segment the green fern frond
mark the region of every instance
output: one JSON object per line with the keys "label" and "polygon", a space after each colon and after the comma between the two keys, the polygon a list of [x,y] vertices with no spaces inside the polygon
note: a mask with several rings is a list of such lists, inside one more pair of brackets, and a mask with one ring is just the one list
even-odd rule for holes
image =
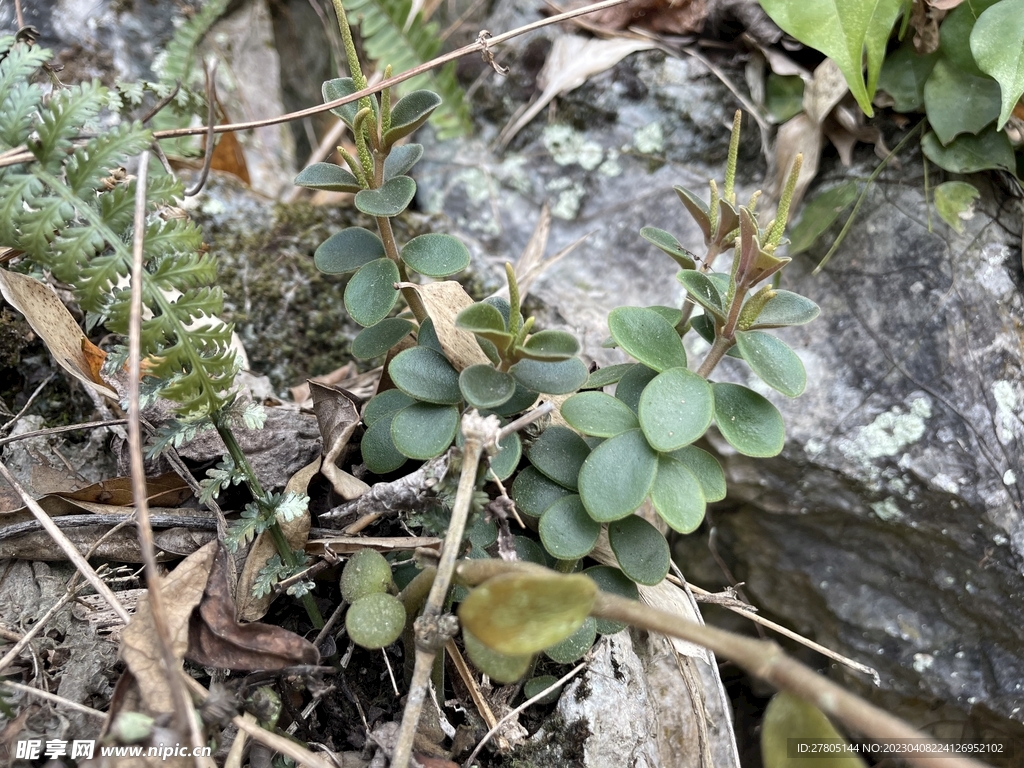
{"label": "green fern frond", "polygon": [[126,156],[132,156],[141,153],[152,141],[151,135],[137,123],[123,123],[98,136],[94,137],[76,151],[65,166],[65,173],[68,186],[76,195],[83,196],[87,190],[95,191],[103,186],[103,178],[109,173],[108,169],[118,166]]}
{"label": "green fern frond", "polygon": [[[350,21],[358,27],[366,53],[382,68],[390,63],[394,72],[403,72],[428,61],[436,55],[441,46],[437,23],[426,23],[418,12],[410,21],[411,0],[346,0],[345,5]],[[442,103],[430,119],[441,138],[451,138],[469,133],[471,124],[462,89],[455,76],[454,62],[438,70],[418,76],[400,85],[398,90],[404,94],[421,87],[436,92],[442,97]]]}
{"label": "green fern frond", "polygon": [[217,19],[223,14],[227,7],[229,0],[209,0],[202,9],[188,20],[178,29],[161,54],[155,67],[162,83],[173,85],[177,82],[188,84],[193,64],[195,50],[202,38]]}
{"label": "green fern frond", "polygon": [[71,139],[78,135],[86,124],[96,117],[106,102],[106,89],[97,81],[81,84],[56,91],[41,114],[41,120],[36,129],[37,140],[30,142],[30,149],[49,171],[60,167],[65,158],[61,157],[61,153],[69,151],[73,147]]}

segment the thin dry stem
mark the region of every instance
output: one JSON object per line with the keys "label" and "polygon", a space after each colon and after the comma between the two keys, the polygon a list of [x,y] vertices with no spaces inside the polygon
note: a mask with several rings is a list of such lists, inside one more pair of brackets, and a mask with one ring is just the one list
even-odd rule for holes
{"label": "thin dry stem", "polygon": [[60,706],[75,710],[101,720],[106,720],[107,714],[52,693],[8,680],[3,680],[0,685],[8,687],[13,690],[44,699]]}

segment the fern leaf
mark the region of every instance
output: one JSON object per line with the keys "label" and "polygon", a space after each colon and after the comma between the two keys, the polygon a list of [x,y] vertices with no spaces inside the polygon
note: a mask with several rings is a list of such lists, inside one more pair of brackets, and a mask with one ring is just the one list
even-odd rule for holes
{"label": "fern leaf", "polygon": [[39,104],[42,99],[42,90],[38,85],[21,82],[12,86],[0,100],[0,111],[3,115],[3,121],[0,127],[0,149],[10,149],[25,144],[31,133]]}
{"label": "fern leaf", "polygon": [[12,246],[18,244],[22,238],[17,223],[24,214],[26,200],[32,200],[42,193],[42,185],[33,175],[18,171],[19,166],[0,170],[0,187],[3,191],[0,195],[0,245]]}
{"label": "fern leaf", "polygon": [[200,11],[182,25],[168,43],[155,66],[163,83],[173,85],[178,81],[187,86],[196,46],[212,25],[225,12],[229,0],[208,0]]}
{"label": "fern leaf", "polygon": [[6,53],[0,64],[0,104],[10,97],[12,89],[19,83],[23,83],[38,70],[40,66],[52,56],[51,51],[37,46],[29,46],[23,43],[13,44],[14,39],[11,35],[0,38],[0,55]]}
{"label": "fern leaf", "polygon": [[83,126],[96,116],[105,103],[106,89],[95,80],[91,83],[76,85],[56,92],[43,112],[37,130],[38,142],[34,142],[30,148],[47,170],[52,171],[59,169],[64,153],[70,151],[72,147],[71,139],[81,132]]}
{"label": "fern leaf", "polygon": [[127,122],[89,140],[85,145],[78,148],[66,164],[65,172],[68,185],[76,195],[84,197],[87,190],[98,190],[103,184],[103,178],[109,175],[109,170],[120,165],[127,156],[136,155],[146,148],[152,141],[152,135],[138,122]]}

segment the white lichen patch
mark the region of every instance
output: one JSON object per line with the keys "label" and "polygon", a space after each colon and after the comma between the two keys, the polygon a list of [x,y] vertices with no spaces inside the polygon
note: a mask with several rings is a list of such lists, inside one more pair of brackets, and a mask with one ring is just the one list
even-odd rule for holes
{"label": "white lichen patch", "polygon": [[1024,405],[1019,386],[1007,380],[996,380],[992,386],[992,392],[996,405],[997,431],[999,440],[1005,444],[1014,439],[1015,428],[1021,424],[1024,417]]}
{"label": "white lichen patch", "polygon": [[654,121],[636,130],[633,139],[635,149],[639,152],[645,154],[651,154],[660,153],[664,147],[664,136],[662,127],[660,121]]}
{"label": "white lichen patch", "polygon": [[933,487],[951,494],[958,494],[960,490],[960,486],[955,480],[944,473],[938,473],[930,481]]}
{"label": "white lichen patch", "polygon": [[556,163],[563,166],[577,164],[586,170],[592,170],[598,167],[604,159],[604,150],[598,143],[586,139],[570,126],[562,124],[554,124],[546,127],[542,134],[542,141]]}
{"label": "white lichen patch", "polygon": [[623,171],[621,164],[619,162],[619,152],[615,149],[610,149],[607,153],[607,157],[598,168],[598,172],[603,175],[609,177],[615,177],[621,175]]}
{"label": "white lichen patch", "polygon": [[1006,266],[1011,256],[1010,248],[1006,244],[990,243],[980,249],[976,279],[978,284],[985,287],[997,298],[1004,299],[1012,295],[1017,290]]}
{"label": "white lichen patch", "polygon": [[934,663],[934,656],[926,653],[916,653],[913,658],[913,666],[915,671],[920,674],[923,673],[932,667]]}
{"label": "white lichen patch", "polygon": [[901,406],[896,406],[878,415],[871,424],[859,428],[851,439],[841,441],[840,448],[847,457],[862,464],[878,458],[895,456],[922,437],[926,429],[926,420],[932,416],[931,400],[923,395],[913,399],[908,409]]}
{"label": "white lichen patch", "polygon": [[1015,484],[1017,479],[1015,472],[1009,469],[1005,471],[1002,477],[1002,482],[1007,486]]}
{"label": "white lichen patch", "polygon": [[900,509],[893,497],[888,497],[882,501],[871,503],[871,508],[880,519],[886,522],[894,522],[899,520],[903,517],[903,513]]}
{"label": "white lichen patch", "polygon": [[551,206],[551,215],[556,218],[571,220],[576,218],[585,195],[582,185],[567,178],[562,177],[554,179],[547,184],[547,189],[552,192],[558,192],[557,197]]}

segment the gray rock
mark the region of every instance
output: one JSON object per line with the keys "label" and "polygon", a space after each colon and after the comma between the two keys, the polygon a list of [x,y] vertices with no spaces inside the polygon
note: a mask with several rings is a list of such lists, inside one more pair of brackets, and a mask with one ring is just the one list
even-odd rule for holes
{"label": "gray rock", "polygon": [[[810,276],[810,261],[799,259],[786,274],[786,285],[820,303],[823,317],[810,325],[781,334],[800,353],[808,370],[809,390],[797,401],[771,394],[789,425],[784,454],[770,461],[739,457],[718,439],[737,511],[716,514],[719,535],[758,605],[815,637],[879,669],[884,687],[908,714],[912,700],[943,701],[961,718],[972,711],[989,726],[1024,722],[1024,530],[1021,480],[1024,397],[1019,219],[998,209],[993,191],[961,237],[936,218],[930,233],[921,185],[907,178],[912,159],[902,171],[890,170],[869,194],[858,223],[822,276]],[[533,230],[541,203],[548,202],[554,215],[549,254],[589,232],[588,242],[545,274],[533,291],[542,320],[574,329],[592,358],[605,364],[622,358],[600,346],[607,333],[605,315],[617,305],[678,304],[683,295],[671,261],[637,236],[642,225],[663,227],[694,248],[702,241],[670,188],[676,183],[702,193],[709,174],[721,179],[734,98],[700,63],[649,52],[636,54],[556,102],[555,108],[526,127],[504,154],[489,146],[509,111],[529,92],[527,71],[555,31],[545,30],[511,43],[503,61],[514,70],[508,81],[493,80],[478,96],[490,125],[470,140],[432,145],[416,173],[421,207],[445,215],[490,265],[515,260]],[[740,365],[725,364],[715,375],[763,389]],[[759,168],[754,130],[748,128],[740,166]],[[487,28],[505,30],[501,7]],[[496,271],[483,279],[501,284]]]}

